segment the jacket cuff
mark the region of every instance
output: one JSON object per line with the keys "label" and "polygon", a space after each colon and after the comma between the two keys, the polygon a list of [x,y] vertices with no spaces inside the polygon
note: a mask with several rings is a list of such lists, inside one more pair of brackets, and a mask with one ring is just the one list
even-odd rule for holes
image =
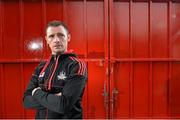
{"label": "jacket cuff", "polygon": [[40,97],[41,99],[41,95],[42,97],[44,93],[41,89],[37,89],[33,95],[33,99],[34,98],[38,100]]}

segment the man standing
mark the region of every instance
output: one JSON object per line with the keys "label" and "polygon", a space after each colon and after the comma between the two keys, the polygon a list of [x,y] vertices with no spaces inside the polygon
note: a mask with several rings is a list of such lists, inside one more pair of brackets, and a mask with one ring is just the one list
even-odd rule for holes
{"label": "man standing", "polygon": [[85,63],[77,58],[76,55],[71,52],[67,51],[68,43],[71,37],[69,31],[67,27],[63,22],[57,21],[52,21],[48,23],[46,30],[46,34],[45,38],[51,50],[52,54],[46,62],[42,62],[37,66],[25,92],[24,91],[24,96],[23,101],[25,108],[33,108],[37,110],[36,114],[36,118],[40,118],[43,119],[47,118],[52,119],[61,118],[66,119],[71,118],[78,119],[82,118],[82,110],[81,103],[84,90],[87,78],[87,71]]}

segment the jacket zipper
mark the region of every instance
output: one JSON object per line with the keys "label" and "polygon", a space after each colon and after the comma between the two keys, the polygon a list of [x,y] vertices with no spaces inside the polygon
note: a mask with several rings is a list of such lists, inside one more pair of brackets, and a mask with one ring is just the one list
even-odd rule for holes
{"label": "jacket zipper", "polygon": [[49,80],[48,89],[49,90],[51,90],[51,86],[52,78],[53,78],[58,65],[58,63],[59,55],[56,60],[55,66],[52,74]]}

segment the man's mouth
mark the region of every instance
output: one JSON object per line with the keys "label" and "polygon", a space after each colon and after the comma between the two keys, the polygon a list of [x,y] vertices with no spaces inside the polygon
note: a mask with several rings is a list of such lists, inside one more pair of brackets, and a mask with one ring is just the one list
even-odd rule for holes
{"label": "man's mouth", "polygon": [[62,47],[62,45],[56,45],[53,47],[57,48]]}

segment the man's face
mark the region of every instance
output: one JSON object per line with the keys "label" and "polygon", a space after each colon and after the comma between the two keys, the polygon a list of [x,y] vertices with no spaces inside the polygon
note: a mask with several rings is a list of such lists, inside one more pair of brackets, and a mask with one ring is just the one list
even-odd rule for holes
{"label": "man's face", "polygon": [[46,33],[46,40],[51,50],[52,54],[57,55],[55,54],[66,52],[67,50],[68,43],[70,40],[70,34],[67,33],[66,29],[62,26],[59,26],[55,27],[48,27]]}

